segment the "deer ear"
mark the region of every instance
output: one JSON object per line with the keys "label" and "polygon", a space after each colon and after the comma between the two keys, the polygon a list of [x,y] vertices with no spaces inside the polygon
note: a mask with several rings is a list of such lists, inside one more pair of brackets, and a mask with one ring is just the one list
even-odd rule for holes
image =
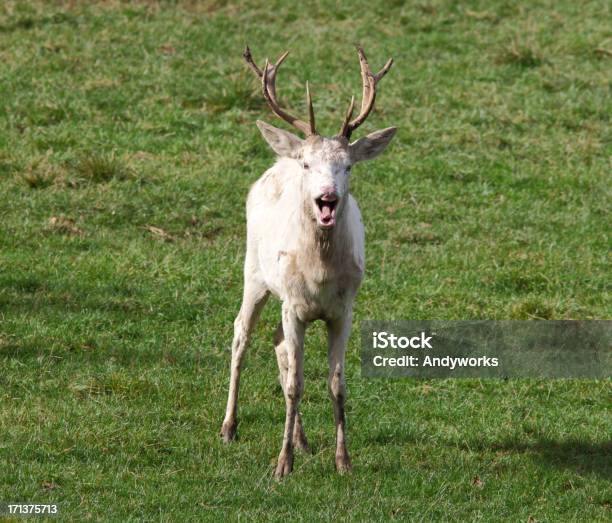
{"label": "deer ear", "polygon": [[257,119],[256,123],[263,137],[269,145],[279,156],[284,157],[295,158],[299,157],[304,140],[287,131],[277,128]]}
{"label": "deer ear", "polygon": [[391,127],[374,132],[362,138],[361,138],[349,145],[349,152],[352,162],[355,163],[366,160],[372,159],[382,153],[390,142],[396,132],[397,128]]}

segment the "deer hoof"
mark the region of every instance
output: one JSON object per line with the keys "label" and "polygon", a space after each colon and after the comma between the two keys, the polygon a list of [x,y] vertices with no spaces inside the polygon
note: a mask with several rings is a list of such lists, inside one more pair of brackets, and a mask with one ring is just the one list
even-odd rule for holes
{"label": "deer hoof", "polygon": [[335,464],[337,472],[340,474],[350,473],[352,471],[352,467],[351,462],[349,456],[345,453],[346,454],[337,455],[335,459]]}
{"label": "deer hoof", "polygon": [[282,451],[279,457],[275,473],[274,475],[277,480],[279,480],[292,472],[293,464],[293,453],[287,453]]}
{"label": "deer hoof", "polygon": [[307,454],[311,454],[312,452],[310,447],[306,439],[304,438],[302,439],[298,439],[293,441],[293,446],[300,451]]}
{"label": "deer hoof", "polygon": [[221,429],[220,434],[221,439],[224,443],[228,443],[234,440],[236,436],[237,422],[224,422]]}
{"label": "deer hoof", "polygon": [[306,437],[303,431],[299,433],[294,435],[293,440],[293,444],[294,448],[306,453],[312,453]]}

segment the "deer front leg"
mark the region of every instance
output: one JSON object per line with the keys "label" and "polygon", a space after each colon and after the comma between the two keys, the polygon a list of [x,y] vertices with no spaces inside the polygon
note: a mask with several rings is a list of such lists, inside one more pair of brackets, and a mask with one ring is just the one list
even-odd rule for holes
{"label": "deer front leg", "polygon": [[232,352],[228,398],[225,417],[219,434],[225,443],[232,441],[235,437],[237,425],[237,404],[241,369],[244,356],[250,340],[250,336],[268,296],[268,291],[262,284],[246,280],[243,299],[240,311],[234,322],[234,336],[232,346]]}
{"label": "deer front leg", "polygon": [[335,460],[336,470],[340,473],[349,472],[352,466],[346,447],[345,422],[345,402],[346,396],[344,370],[346,345],[349,337],[353,313],[349,310],[342,318],[328,322],[328,358],[329,366],[328,387],[333,406],[336,434],[336,447]]}
{"label": "deer front leg", "polygon": [[282,446],[274,476],[279,479],[287,475],[292,471],[294,454],[293,437],[299,403],[303,390],[303,383],[304,339],[305,325],[288,305],[283,304],[282,315],[282,323],[285,340],[284,344],[287,360],[287,372],[285,384],[283,389],[286,405],[286,415]]}
{"label": "deer front leg", "polygon": [[[287,352],[286,349],[282,325],[282,321],[281,321],[274,335],[275,349],[279,371],[279,382],[284,393],[288,370]],[[296,417],[293,434],[293,445],[295,450],[296,448],[305,452],[310,452],[310,450],[303,426],[300,413],[298,408],[296,413]]]}

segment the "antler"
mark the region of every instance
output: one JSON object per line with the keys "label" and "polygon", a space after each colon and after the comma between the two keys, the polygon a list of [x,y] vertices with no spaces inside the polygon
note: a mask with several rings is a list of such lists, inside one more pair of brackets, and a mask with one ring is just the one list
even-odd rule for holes
{"label": "antler", "polygon": [[360,63],[363,86],[361,111],[355,119],[351,120],[354,107],[354,96],[352,99],[343,122],[339,135],[349,139],[353,131],[359,127],[367,118],[374,106],[376,94],[376,86],[378,82],[388,71],[394,62],[391,57],[381,70],[377,74],[373,74],[368,63],[363,49],[359,46],[357,47]]}
{"label": "antler", "polygon": [[316,135],[314,112],[308,84],[306,82],[306,96],[309,114],[309,122],[307,123],[293,116],[282,109],[277,101],[275,81],[278,69],[289,53],[287,52],[283,53],[273,66],[266,60],[263,71],[254,63],[250,49],[246,46],[243,56],[247,64],[256,75],[262,82],[262,88],[264,97],[272,110],[275,114],[308,136]]}

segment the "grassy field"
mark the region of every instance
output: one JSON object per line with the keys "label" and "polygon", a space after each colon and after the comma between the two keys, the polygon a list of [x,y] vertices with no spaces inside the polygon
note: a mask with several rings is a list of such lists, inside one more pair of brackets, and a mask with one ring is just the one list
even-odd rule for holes
{"label": "grassy field", "polygon": [[320,130],[335,133],[351,94],[360,94],[359,66],[353,44],[360,41],[376,69],[391,55],[397,63],[380,85],[376,110],[359,134],[397,124],[398,134],[383,158],[355,168],[351,186],[364,214],[367,238],[367,274],[356,305],[355,326],[363,319],[520,319],[611,318],[609,221],[611,156],[610,97],[612,38],[609,1],[474,1],[458,7],[453,1],[265,2],[104,2],[4,0],[0,9],[0,501],[58,502],[63,520],[154,521],[243,520],[399,520],[609,521],[612,516],[612,388],[610,380],[368,380],[360,378],[357,329],[351,340],[347,363],[349,444],[355,472],[343,478],[335,474],[332,412],[326,388],[325,336],[321,325],[310,328],[306,349],[306,386],[302,415],[314,454],[297,456],[293,475],[279,483],[271,478],[281,441],[284,408],[271,341],[280,306],[270,303],[254,336],[243,379],[238,442],[224,447],[217,436],[224,413],[233,318],[239,308],[245,235],[244,202],[249,187],[274,159],[253,123],[260,117],[282,127],[268,112],[240,54],[247,41],[257,60],[293,51],[277,83],[286,105],[303,108],[303,84],[310,79]]}

